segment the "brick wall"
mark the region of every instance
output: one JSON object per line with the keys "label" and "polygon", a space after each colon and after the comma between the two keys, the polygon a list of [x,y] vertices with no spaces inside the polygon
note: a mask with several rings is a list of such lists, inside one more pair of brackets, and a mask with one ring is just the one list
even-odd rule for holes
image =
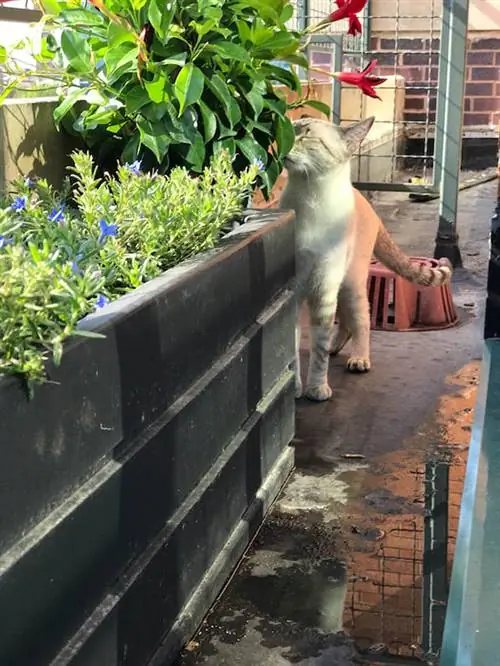
{"label": "brick wall", "polygon": [[[371,48],[374,56],[379,60],[380,70],[383,75],[398,73],[406,78],[405,121],[416,122],[435,121],[440,39],[416,38],[402,38],[398,40],[375,36],[371,41]],[[466,127],[481,127],[498,126],[500,119],[500,31],[492,36],[473,36],[468,41],[464,121]]]}

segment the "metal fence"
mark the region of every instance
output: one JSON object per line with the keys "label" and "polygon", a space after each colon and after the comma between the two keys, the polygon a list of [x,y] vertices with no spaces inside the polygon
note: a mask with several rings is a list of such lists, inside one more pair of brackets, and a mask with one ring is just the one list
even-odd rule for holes
{"label": "metal fence", "polygon": [[[355,121],[373,113],[376,118],[376,147],[367,152],[365,148],[357,158],[356,186],[363,190],[406,191],[413,194],[439,196],[439,227],[436,242],[436,255],[448,257],[456,266],[461,264],[456,224],[460,172],[469,0],[427,0],[428,16],[419,16],[417,29],[413,30],[410,23],[416,17],[408,15],[408,1],[376,2],[369,0],[362,17],[363,35],[354,39],[346,34],[345,21],[334,25],[328,33],[314,36],[308,50],[309,63],[316,69],[335,71],[364,67],[372,59],[378,59],[378,74],[388,78],[382,95],[392,103],[392,113],[387,118],[387,107],[382,118],[377,118],[377,106],[370,104],[368,115],[366,98],[359,97],[359,110],[355,114],[351,103],[346,117],[343,89],[336,80],[332,85],[331,101],[333,122]],[[304,27],[326,16],[332,9],[331,0],[296,0],[298,26]],[[370,163],[376,160],[381,167],[372,169]],[[374,23],[383,26],[383,30],[373,30]],[[328,80],[327,73],[323,79],[313,74],[317,81]]]}

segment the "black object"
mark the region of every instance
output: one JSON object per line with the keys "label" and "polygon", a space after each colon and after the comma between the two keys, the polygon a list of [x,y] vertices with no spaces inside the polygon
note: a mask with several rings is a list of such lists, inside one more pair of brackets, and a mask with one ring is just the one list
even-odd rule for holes
{"label": "black object", "polygon": [[50,371],[59,384],[38,387],[33,400],[28,402],[18,381],[11,378],[0,381],[1,444],[0,451],[0,662],[3,666],[141,666],[151,663],[168,663],[194,630],[237,561],[291,467],[290,442],[294,434],[294,401],[293,378],[295,303],[291,283],[294,276],[294,219],[292,213],[253,214],[255,221],[227,237],[218,249],[175,268],[106,308],[106,313],[89,318],[83,325],[106,334],[103,340],[80,338],[66,350],[61,367]]}

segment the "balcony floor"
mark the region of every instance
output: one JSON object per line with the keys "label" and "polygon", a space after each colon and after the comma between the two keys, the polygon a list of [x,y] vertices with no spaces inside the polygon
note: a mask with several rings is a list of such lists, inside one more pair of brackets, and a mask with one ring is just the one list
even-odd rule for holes
{"label": "balcony floor", "polygon": [[[447,581],[453,553],[481,353],[483,308],[486,289],[489,225],[496,195],[496,181],[460,194],[459,232],[465,268],[456,272],[453,290],[462,323],[445,331],[418,333],[372,333],[372,373],[355,377],[343,371],[343,357],[332,359],[330,375],[334,393],[333,401],[320,405],[299,401],[296,441],[296,469],[258,536],[223,595],[179,660],[177,666],[343,666],[365,663],[403,664],[419,662],[426,653],[428,662],[439,643],[439,633],[444,615]],[[437,203],[412,204],[401,194],[381,194],[374,202],[396,241],[410,254],[432,256],[437,216]],[[424,539],[432,506],[436,539],[434,555],[423,564]],[[432,614],[425,589],[423,572],[432,572]],[[447,523],[448,553],[441,541]],[[448,502],[438,499],[446,484]]]}

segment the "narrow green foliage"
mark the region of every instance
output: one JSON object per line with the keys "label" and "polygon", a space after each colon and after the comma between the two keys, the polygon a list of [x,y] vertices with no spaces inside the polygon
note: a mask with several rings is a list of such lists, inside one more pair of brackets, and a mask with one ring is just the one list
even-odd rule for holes
{"label": "narrow green foliage", "polygon": [[221,150],[198,177],[192,177],[185,168],[176,167],[168,177],[153,173],[142,173],[139,162],[119,167],[116,176],[101,180],[96,177],[95,163],[88,153],[78,152],[73,155],[73,198],[70,205],[67,193],[55,193],[43,179],[34,183],[22,181],[15,184],[15,192],[0,208],[0,268],[2,279],[0,286],[0,374],[16,374],[24,376],[29,383],[45,381],[46,363],[50,358],[57,365],[61,359],[64,341],[72,335],[84,335],[85,331],[78,328],[78,322],[87,314],[159,275],[183,260],[213,247],[239,214],[253,188],[259,169],[255,164],[237,176],[233,171],[230,156]]}

